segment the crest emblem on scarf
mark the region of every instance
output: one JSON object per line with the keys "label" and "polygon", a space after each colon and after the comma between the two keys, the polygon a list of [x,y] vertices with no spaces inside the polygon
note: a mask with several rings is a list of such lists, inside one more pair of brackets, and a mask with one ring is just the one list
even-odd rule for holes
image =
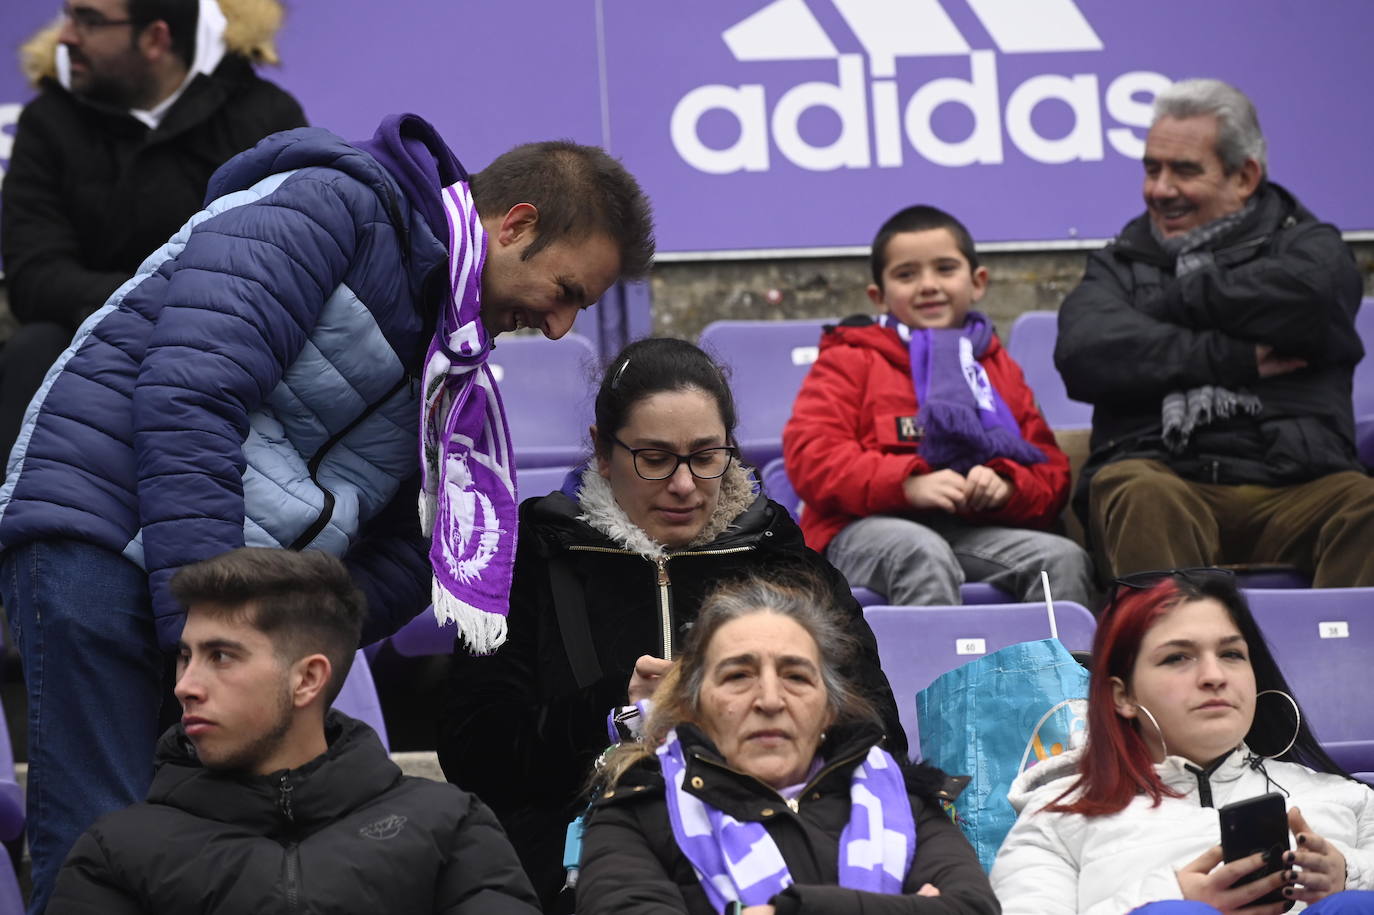
{"label": "crest emblem on scarf", "polygon": [[466,450],[447,455],[443,485],[451,508],[445,542],[456,546],[455,550],[445,549],[445,559],[450,573],[463,583],[479,578],[497,552],[503,531],[492,502],[486,494],[475,487]]}
{"label": "crest emblem on scarf", "polygon": [[965,379],[977,402],[979,409],[989,413],[995,410],[992,387],[984,369],[974,356],[972,343],[966,336],[959,339],[960,360]]}

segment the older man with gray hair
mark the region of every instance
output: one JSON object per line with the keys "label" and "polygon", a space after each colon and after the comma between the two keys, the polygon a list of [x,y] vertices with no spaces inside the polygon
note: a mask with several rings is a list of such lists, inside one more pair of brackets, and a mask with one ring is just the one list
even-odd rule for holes
{"label": "older man with gray hair", "polygon": [[1353,369],[1364,353],[1353,323],[1363,287],[1351,254],[1334,226],[1320,221],[1287,190],[1268,179],[1265,143],[1252,102],[1238,89],[1216,80],[1200,79],[1177,83],[1158,96],[1143,158],[1146,212],[1129,223],[1111,244],[1090,256],[1084,279],[1062,304],[1055,360],[1071,396],[1095,404],[1091,451],[1074,503],[1113,577],[1142,570],[1222,564],[1286,564],[1311,574],[1317,587],[1374,586],[1374,483],[1356,459],[1351,399]]}

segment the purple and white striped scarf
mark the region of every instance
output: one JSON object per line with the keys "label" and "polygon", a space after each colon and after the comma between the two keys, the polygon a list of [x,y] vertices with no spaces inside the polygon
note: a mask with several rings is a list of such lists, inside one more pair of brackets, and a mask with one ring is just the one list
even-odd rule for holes
{"label": "purple and white striped scarf", "polygon": [[432,596],[434,613],[440,625],[454,620],[467,647],[478,655],[492,652],[504,642],[515,549],[517,518],[513,453],[500,395],[487,361],[492,342],[481,320],[481,277],[487,251],[487,240],[466,181],[443,188],[442,196],[449,229],[450,296],[444,304],[424,362],[424,399],[421,426],[422,487],[419,500],[422,529],[431,536]]}
{"label": "purple and white striped scarf", "polygon": [[[675,730],[656,751],[662,768],[668,812],[676,843],[690,862],[715,912],[736,899],[746,906],[763,905],[794,882],[772,836],[760,822],[742,822],[710,806],[683,789],[686,767],[683,749]],[[899,894],[914,857],[916,842],[915,824],[902,775],[895,758],[875,745],[854,771],[850,784],[851,814],[839,840],[838,884],[849,889],[894,895]]]}
{"label": "purple and white striped scarf", "polygon": [[913,329],[886,313],[877,322],[894,330],[908,345],[913,386],[919,409],[917,421],[922,430],[920,453],[932,467],[952,469],[962,474],[994,457],[1004,457],[1026,466],[1047,460],[1043,452],[1024,439],[1017,421],[979,362],[992,340],[992,325],[982,313],[970,310],[962,328],[932,329]]}

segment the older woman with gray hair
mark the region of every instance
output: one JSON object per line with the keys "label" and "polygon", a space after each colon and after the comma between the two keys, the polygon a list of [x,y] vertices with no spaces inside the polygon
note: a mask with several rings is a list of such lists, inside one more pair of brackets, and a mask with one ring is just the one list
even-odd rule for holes
{"label": "older woman with gray hair", "polygon": [[678,662],[654,692],[641,741],[621,744],[608,755],[585,835],[577,909],[588,912],[777,913],[996,913],[1001,911],[972,849],[941,806],[952,798],[943,773],[927,765],[902,765],[879,746],[883,728],[868,701],[840,674],[853,643],[836,621],[827,589],[802,574],[775,573],[723,584],[706,599]]}

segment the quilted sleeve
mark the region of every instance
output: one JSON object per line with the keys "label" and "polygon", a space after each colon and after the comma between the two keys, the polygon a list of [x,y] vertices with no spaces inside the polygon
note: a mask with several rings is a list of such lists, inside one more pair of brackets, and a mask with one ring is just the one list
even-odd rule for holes
{"label": "quilted sleeve", "polygon": [[357,248],[356,209],[372,191],[338,172],[314,168],[295,174],[268,196],[211,217],[194,227],[180,255],[162,269],[171,271],[169,280],[157,293],[163,302],[141,366],[133,395],[134,446],[143,544],[160,644],[168,648],[179,636],[183,613],[166,587],[176,568],[243,545],[244,504],[242,478],[249,413],[261,404],[302,349],[329,294],[344,276]]}

